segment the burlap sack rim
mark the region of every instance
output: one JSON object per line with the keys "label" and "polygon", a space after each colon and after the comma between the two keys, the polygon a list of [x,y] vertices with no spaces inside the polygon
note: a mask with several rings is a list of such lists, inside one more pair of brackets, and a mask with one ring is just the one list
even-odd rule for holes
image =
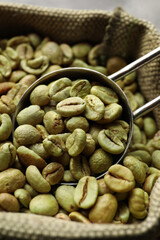
{"label": "burlap sack rim", "polygon": [[[81,239],[94,238],[113,239],[119,237],[119,239],[122,237],[129,237],[142,236],[146,235],[150,232],[154,232],[158,228],[160,217],[160,202],[158,201],[160,198],[160,177],[156,183],[153,189],[151,196],[151,205],[149,210],[149,214],[145,220],[141,223],[137,224],[126,225],[108,224],[103,224],[101,225],[97,224],[85,226],[84,224],[72,222],[65,222],[52,218],[20,213],[0,213],[0,235],[5,237],[7,231],[7,236],[13,237],[15,239],[29,239],[25,237],[26,228],[21,228],[17,231],[13,230],[15,226],[19,227],[22,226],[25,221],[31,221],[31,223],[28,222],[31,230],[34,230],[36,237],[39,235],[38,230],[38,225],[35,226],[36,221],[40,223],[45,227],[47,221],[47,227],[49,220],[51,229],[50,233],[44,231],[38,239],[44,239],[45,236],[47,240],[48,239],[59,239],[63,238],[75,239],[80,237]],[[87,12],[97,13],[97,10],[71,10],[46,8],[38,7],[30,5],[6,3],[0,3],[0,7],[8,8],[12,11],[18,12],[20,10],[25,12],[26,9],[34,12],[34,10],[38,11],[38,14],[44,14],[53,13],[53,11],[57,11],[64,12],[69,14],[72,12],[76,13],[78,12],[83,13]],[[77,232],[69,236],[67,230],[65,233],[65,227],[67,224],[67,229],[69,224],[73,229],[76,225],[76,230],[80,225],[80,229],[84,231],[77,234]],[[54,229],[54,223],[59,223],[62,227],[64,231],[54,233],[52,229]],[[155,27],[149,23],[146,26],[146,22],[143,20],[141,21],[145,23],[146,27],[153,29],[155,32]],[[12,219],[12,228],[8,228],[7,222]],[[109,12],[105,11],[98,10],[99,13],[109,14]],[[86,227],[92,231],[89,233],[85,231]],[[30,239],[34,239],[31,232]],[[19,216],[15,218],[14,216]],[[18,217],[20,219],[17,221]],[[29,235],[29,230],[27,234]]]}

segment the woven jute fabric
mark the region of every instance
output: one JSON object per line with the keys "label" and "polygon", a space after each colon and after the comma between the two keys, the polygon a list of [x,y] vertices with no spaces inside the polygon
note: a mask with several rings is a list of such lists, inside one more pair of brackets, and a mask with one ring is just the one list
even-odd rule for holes
{"label": "woven jute fabric", "polygon": [[[59,43],[65,42],[71,44],[82,41],[94,43],[104,42],[106,56],[117,55],[124,57],[130,61],[134,60],[160,45],[160,37],[157,31],[151,23],[134,18],[119,8],[112,13],[105,11],[92,11],[70,10],[46,8],[37,7],[22,5],[16,5],[0,3],[0,29],[1,37],[8,37],[29,32],[34,32],[38,33],[42,36],[47,36]],[[69,222],[56,219],[53,217],[40,216],[32,214],[18,213],[10,213],[0,212],[0,239],[28,239],[32,240],[73,239],[144,239],[152,239],[158,234],[160,217],[160,179],[158,179],[151,193],[150,201],[149,214],[145,220],[138,223],[125,225],[113,224],[85,224],[74,222]],[[147,100],[150,100],[159,95],[160,91],[160,69],[159,58],[145,66],[138,71],[138,79],[140,88]],[[158,124],[160,127],[160,116],[158,108],[154,113]]]}
{"label": "woven jute fabric", "polygon": [[[125,58],[129,60],[130,62],[146,54],[152,50],[160,46],[160,36],[159,34],[152,24],[140,19],[137,19],[127,13],[120,8],[117,8],[113,13],[106,28],[106,31],[104,37],[105,48],[105,52],[107,56],[112,56],[117,55]],[[144,66],[138,70],[138,81],[141,91],[145,97],[147,101],[149,101],[160,95],[160,58],[157,58]],[[158,125],[160,129],[160,107],[157,107],[154,111],[154,115],[157,121]]]}

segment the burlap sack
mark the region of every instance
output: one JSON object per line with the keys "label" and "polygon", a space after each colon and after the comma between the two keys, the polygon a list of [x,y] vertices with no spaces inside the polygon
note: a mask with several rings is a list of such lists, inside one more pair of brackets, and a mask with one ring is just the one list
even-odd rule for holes
{"label": "burlap sack", "polygon": [[[88,11],[66,10],[44,8],[20,5],[14,5],[0,3],[0,31],[1,37],[7,37],[28,32],[36,32],[44,36],[48,36],[55,41],[59,42],[67,42],[71,44],[82,41],[88,41],[94,43],[104,41],[106,47],[105,52],[107,56],[114,55],[119,55],[127,58],[131,60],[135,59],[141,56],[160,45],[160,36],[152,24],[135,18],[118,8],[112,13],[104,11]],[[16,213],[0,213],[0,239],[20,239],[41,240],[45,239],[49,240],[56,239],[120,239],[153,239],[157,236],[159,231],[160,211],[160,179],[158,179],[154,187],[151,195],[149,213],[147,217],[144,221],[137,223],[128,225],[108,224],[84,224],[73,222],[67,222],[50,217],[40,216],[32,214]],[[160,67],[158,59],[150,63],[139,71],[139,84],[141,89],[147,100],[149,100],[159,95],[160,91]],[[160,116],[158,108],[155,112],[157,123],[160,127]]]}

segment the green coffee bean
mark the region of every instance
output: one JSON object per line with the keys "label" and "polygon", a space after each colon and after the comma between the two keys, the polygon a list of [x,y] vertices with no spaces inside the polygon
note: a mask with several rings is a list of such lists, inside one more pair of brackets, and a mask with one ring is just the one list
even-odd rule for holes
{"label": "green coffee bean", "polygon": [[15,82],[15,83],[20,81],[21,79],[22,78],[27,75],[24,71],[20,70],[16,70],[12,72],[9,80],[11,82]]}
{"label": "green coffee bean", "polygon": [[0,148],[0,171],[1,171],[5,170],[13,165],[15,161],[16,157],[16,149],[12,143],[5,143],[1,145]]}
{"label": "green coffee bean", "polygon": [[103,44],[96,44],[98,45],[93,46],[91,50],[89,51],[88,56],[88,60],[89,64],[93,66],[97,66],[99,61],[99,58],[103,50]]}
{"label": "green coffee bean", "polygon": [[50,155],[48,154],[44,148],[43,143],[38,143],[36,144],[30,145],[29,148],[31,150],[37,154],[43,159],[48,159]]}
{"label": "green coffee bean", "polygon": [[28,86],[24,84],[18,83],[13,87],[13,88],[8,91],[7,96],[8,97],[13,101],[15,105],[17,105],[20,99],[26,90],[27,90]]}
{"label": "green coffee bean", "polygon": [[49,63],[48,58],[45,56],[40,56],[40,57],[33,59],[26,60],[26,59],[21,60],[20,65],[22,69],[26,72],[30,74],[39,75],[43,73],[48,67]]}
{"label": "green coffee bean", "polygon": [[118,192],[127,192],[134,188],[135,184],[134,176],[133,175],[130,169],[126,168],[126,167],[119,164],[115,164],[117,165],[114,165],[109,168],[107,173],[104,178],[105,182],[109,188],[113,191]]}
{"label": "green coffee bean", "polygon": [[73,46],[72,48],[73,54],[76,58],[84,60],[86,59],[88,54],[91,49],[91,45],[89,43],[81,42],[83,43],[78,43],[74,45]]}
{"label": "green coffee bean", "polygon": [[89,213],[89,220],[94,223],[111,223],[116,213],[118,205],[116,198],[112,194],[108,193],[105,194],[101,196],[99,196],[95,204],[91,209]]}
{"label": "green coffee bean", "polygon": [[153,118],[149,117],[145,117],[144,120],[144,128],[145,134],[146,134],[148,138],[153,138],[153,137],[157,131],[158,130],[156,124],[155,120]]}
{"label": "green coffee bean", "polygon": [[48,86],[44,85],[40,85],[36,87],[35,87],[33,91],[31,92],[30,96],[30,100],[31,104],[35,105],[44,106],[48,104],[50,100]]}
{"label": "green coffee bean", "polygon": [[87,223],[91,223],[87,218],[80,213],[78,212],[72,212],[69,214],[69,218],[73,221],[84,223],[86,224]]}
{"label": "green coffee bean", "polygon": [[104,150],[109,153],[114,154],[119,154],[123,152],[124,150],[124,146],[120,139],[117,137],[116,137],[114,133],[112,133],[109,129],[105,130],[105,129],[101,131],[100,131],[98,135],[98,140],[99,144],[102,148]]}
{"label": "green coffee bean", "polygon": [[147,177],[143,186],[143,190],[149,194],[150,194],[153,187],[155,183],[159,176],[159,174],[155,173],[152,174]]}
{"label": "green coffee bean", "polygon": [[116,103],[114,103],[107,105],[105,108],[105,110],[104,115],[102,119],[98,121],[98,123],[103,124],[112,122],[117,119],[120,118],[120,117],[122,113],[122,106]]}
{"label": "green coffee bean", "polygon": [[0,99],[0,115],[1,113],[3,114],[5,113],[10,115],[11,114],[15,111],[15,104],[13,100],[9,97],[5,95],[2,95]]}
{"label": "green coffee bean", "polygon": [[63,182],[76,182],[77,181],[72,175],[70,170],[65,170],[64,173],[63,178]]}
{"label": "green coffee bean", "polygon": [[46,42],[42,47],[41,50],[43,55],[47,56],[47,57],[50,61],[51,63],[61,65],[63,61],[63,53],[61,49],[57,43],[52,41],[50,41]]}
{"label": "green coffee bean", "polygon": [[108,74],[111,74],[119,70],[127,65],[126,61],[122,58],[117,56],[112,56],[114,57],[110,57],[107,61],[107,64]]}
{"label": "green coffee bean", "polygon": [[68,150],[69,155],[74,157],[77,156],[84,150],[86,142],[86,134],[83,129],[78,128],[76,129],[75,129],[71,135],[67,138],[66,143],[66,147]]}
{"label": "green coffee bean", "polygon": [[84,156],[79,155],[79,156],[74,157],[70,159],[70,171],[73,177],[74,178],[78,180],[85,176],[89,176],[90,175],[90,171],[89,164],[87,160]]}
{"label": "green coffee bean", "polygon": [[152,166],[158,169],[160,169],[160,150],[155,150],[152,154]]}
{"label": "green coffee bean", "polygon": [[43,119],[44,125],[46,129],[49,134],[57,134],[62,132],[64,128],[64,124],[62,118],[63,117],[59,114],[53,111],[50,111],[45,114]]}
{"label": "green coffee bean", "polygon": [[28,124],[23,124],[16,128],[14,133],[14,137],[16,141],[19,145],[25,145],[23,146],[34,144],[40,142],[41,138],[41,136],[37,129],[34,127]]}
{"label": "green coffee bean", "polygon": [[64,174],[64,170],[63,166],[59,163],[55,162],[52,162],[50,163],[44,168],[42,172],[42,176],[48,181],[50,185],[54,185],[60,182],[61,181]]}
{"label": "green coffee bean", "polygon": [[77,97],[86,98],[84,97],[90,93],[91,85],[88,80],[84,79],[81,79],[76,82],[78,83],[76,83],[71,87],[70,92],[70,96],[73,97]]}
{"label": "green coffee bean", "polygon": [[128,207],[126,203],[122,202],[120,203],[119,203],[117,212],[115,218],[115,223],[123,223],[123,224],[128,222],[130,216],[130,212]]}
{"label": "green coffee bean", "polygon": [[99,179],[97,180],[98,184],[98,194],[99,196],[103,195],[107,193],[111,193],[113,192],[109,189],[104,180],[104,178]]}
{"label": "green coffee bean", "polygon": [[0,55],[0,70],[1,74],[5,77],[9,77],[11,73],[12,70],[11,67],[9,60],[7,59],[8,58],[2,55]]}
{"label": "green coffee bean", "polygon": [[12,195],[8,193],[0,193],[0,209],[1,207],[3,211],[14,212],[19,212],[20,208],[20,205],[17,199]]}
{"label": "green coffee bean", "polygon": [[59,212],[61,213],[58,213],[54,216],[55,218],[67,221],[71,221],[71,220],[67,214],[63,213]]}
{"label": "green coffee bean", "polygon": [[86,136],[86,144],[84,150],[83,149],[82,154],[86,156],[90,156],[95,150],[96,146],[96,144],[93,138],[92,139],[92,135],[87,133]]}
{"label": "green coffee bean", "polygon": [[18,125],[26,124],[35,125],[41,123],[43,119],[44,113],[43,109],[42,111],[41,108],[37,105],[32,105],[30,106],[26,108],[25,108],[19,112],[16,118],[16,119],[18,123]]}
{"label": "green coffee bean", "polygon": [[63,55],[63,59],[62,64],[66,66],[67,65],[71,64],[73,60],[73,54],[72,49],[68,44],[64,43],[62,43],[61,45],[60,43],[60,48],[62,51]]}
{"label": "green coffee bean", "polygon": [[40,169],[42,169],[47,165],[44,159],[42,158],[36,153],[30,149],[24,146],[20,146],[17,150],[18,157],[20,161],[24,166],[29,167],[27,166],[33,165]]}
{"label": "green coffee bean", "polygon": [[32,198],[38,195],[38,192],[34,190],[32,186],[27,183],[24,185],[24,189],[29,192],[29,193],[31,197]]}
{"label": "green coffee bean", "polygon": [[111,155],[103,150],[103,149],[100,148],[98,149],[90,156],[89,163],[90,168],[93,173],[97,174],[102,173],[108,170],[108,168],[112,165],[113,161],[113,159],[112,155]]}
{"label": "green coffee bean", "polygon": [[72,97],[65,99],[58,103],[56,108],[58,113],[59,113],[64,117],[70,117],[78,115],[82,113],[85,109],[86,104],[84,100],[79,97]]}
{"label": "green coffee bean", "polygon": [[147,216],[148,210],[149,201],[147,192],[146,192],[143,190],[139,188],[134,188],[131,192],[129,198],[129,209],[131,213],[135,218],[139,219],[143,219]]}
{"label": "green coffee bean", "polygon": [[70,95],[70,90],[72,85],[72,81],[68,78],[64,77],[65,78],[61,78],[55,81],[50,83],[49,86],[49,94],[50,98],[58,102],[59,102],[69,97]]}
{"label": "green coffee bean", "polygon": [[105,108],[103,103],[97,96],[93,95],[87,95],[84,99],[86,102],[86,106],[84,114],[86,118],[93,121],[97,121],[103,118],[104,112],[105,112]]}
{"label": "green coffee bean", "polygon": [[1,172],[0,173],[0,193],[13,193],[16,189],[21,188],[24,186],[26,179],[25,181],[25,177],[24,175],[20,170],[12,168],[10,168]]}
{"label": "green coffee bean", "polygon": [[96,96],[100,99],[101,99],[102,102],[106,104],[117,103],[118,101],[118,97],[116,93],[110,88],[101,86],[94,86],[91,88],[91,92],[90,90],[91,94],[92,94]]}
{"label": "green coffee bean", "polygon": [[30,201],[29,208],[32,213],[43,215],[50,216],[54,216],[58,211],[59,207],[57,201],[53,195],[51,194],[39,194]]}
{"label": "green coffee bean", "polygon": [[4,140],[8,139],[12,131],[12,123],[11,119],[9,115],[4,113],[5,114],[0,114],[0,141],[4,141]]}
{"label": "green coffee bean", "polygon": [[71,132],[73,132],[76,128],[80,128],[84,130],[86,132],[87,132],[89,128],[89,124],[86,118],[81,116],[74,116],[76,117],[72,117],[68,119],[66,119],[65,124],[67,129]]}
{"label": "green coffee bean", "polygon": [[145,163],[149,166],[151,163],[151,156],[149,152],[144,150],[134,150],[136,151],[132,151],[128,154],[137,158],[144,163]]}
{"label": "green coffee bean", "polygon": [[32,59],[34,54],[32,46],[26,43],[21,43],[23,44],[19,44],[16,48],[16,50],[20,59],[22,60],[23,59]]}
{"label": "green coffee bean", "polygon": [[48,137],[43,140],[43,145],[46,151],[47,152],[51,155],[57,157],[61,156],[66,150],[65,145],[62,139],[56,135],[49,135]]}
{"label": "green coffee bean", "polygon": [[124,166],[130,169],[132,172],[137,183],[141,184],[144,183],[144,182],[146,178],[146,167],[143,165],[146,164],[140,161],[136,158],[132,156],[126,156],[123,161]]}
{"label": "green coffee bean", "polygon": [[[72,212],[78,210],[78,208],[74,201],[74,198],[75,188],[72,186],[63,185],[58,187],[55,193],[55,196],[59,204],[62,208],[68,212]],[[65,199],[64,197],[65,195]]]}
{"label": "green coffee bean", "polygon": [[14,195],[24,207],[28,208],[29,206],[30,200],[31,202],[31,197],[28,191],[22,188],[18,189],[14,192]]}
{"label": "green coffee bean", "polygon": [[35,190],[40,193],[47,193],[51,190],[51,186],[50,185],[42,176],[40,172],[36,166],[30,165],[31,166],[27,167],[26,172],[26,177],[28,182],[33,188]]}
{"label": "green coffee bean", "polygon": [[74,200],[77,206],[83,209],[87,209],[91,207],[95,204],[98,194],[98,184],[96,178],[88,176],[84,176],[86,177],[81,178],[78,183],[75,190],[74,196]]}

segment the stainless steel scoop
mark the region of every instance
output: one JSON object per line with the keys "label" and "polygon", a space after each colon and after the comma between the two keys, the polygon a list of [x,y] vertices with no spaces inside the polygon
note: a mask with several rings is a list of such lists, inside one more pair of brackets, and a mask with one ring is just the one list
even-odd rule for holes
{"label": "stainless steel scoop", "polygon": [[[96,71],[84,68],[72,67],[74,68],[66,68],[55,71],[48,74],[40,78],[29,87],[24,94],[20,100],[16,108],[13,118],[13,131],[12,135],[14,136],[14,131],[17,126],[16,119],[17,115],[21,110],[29,105],[29,97],[31,92],[37,85],[42,84],[48,84],[53,81],[63,77],[67,77],[71,79],[71,80],[75,80],[80,78],[84,78],[90,81],[99,81],[105,85],[111,88],[116,92],[119,97],[119,101],[123,108],[123,112],[122,117],[123,120],[129,123],[130,129],[126,146],[124,152],[118,155],[115,155],[114,163],[119,163],[123,158],[127,151],[131,141],[133,129],[133,120],[147,113],[160,104],[160,96],[158,96],[154,99],[135,111],[133,113],[127,98],[125,94],[118,85],[114,82],[135,70],[154,59],[160,55],[160,47],[159,47],[145,55],[137,60],[136,60],[122,69],[115,73],[109,76],[106,76]],[[96,178],[98,179],[104,176],[107,173],[105,172]],[[78,183],[63,183],[62,184],[75,185]]]}

